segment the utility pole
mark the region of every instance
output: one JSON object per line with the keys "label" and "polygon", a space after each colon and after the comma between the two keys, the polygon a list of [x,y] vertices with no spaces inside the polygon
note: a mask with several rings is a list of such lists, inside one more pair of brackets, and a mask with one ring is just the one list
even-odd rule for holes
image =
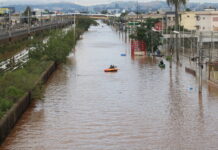
{"label": "utility pole", "polygon": [[52,27],[52,18],[50,13],[49,13],[50,25],[50,31]]}
{"label": "utility pole", "polygon": [[41,17],[40,15],[41,21],[41,28],[43,24],[42,20],[43,22],[42,17],[42,9],[41,12]]}
{"label": "utility pole", "polygon": [[164,30],[163,25],[164,27],[164,21],[162,16],[162,26],[161,24],[162,28],[162,37],[163,35],[162,41],[163,47],[164,49]]}
{"label": "utility pole", "polygon": [[9,21],[9,39],[11,39],[11,10],[9,8],[9,19],[8,17]]}
{"label": "utility pole", "polygon": [[199,59],[197,60],[199,60],[198,64],[199,68],[199,94],[202,94],[202,76],[203,62],[203,58],[202,43],[202,32],[200,32],[199,41],[198,45]]}
{"label": "utility pole", "polygon": [[139,11],[139,7],[138,9],[139,5],[138,0],[137,1],[137,19],[138,21]]}
{"label": "utility pole", "polygon": [[74,45],[76,42],[76,14],[74,12]]}
{"label": "utility pole", "polygon": [[191,54],[193,57],[193,31],[191,29]]}
{"label": "utility pole", "polygon": [[212,53],[214,50],[214,41],[213,37],[214,39],[214,34],[212,30],[211,35],[211,43],[209,51],[209,68],[208,73],[209,71],[208,76],[208,80],[210,80],[211,73],[210,75],[211,72],[211,68],[210,66],[212,59]]}
{"label": "utility pole", "polygon": [[214,41],[214,32],[212,30],[212,43],[211,56],[210,54],[211,58],[210,57],[211,60],[209,61],[212,61],[212,54],[214,50],[215,46]]}
{"label": "utility pole", "polygon": [[153,53],[154,52],[153,47],[153,40],[152,33],[150,33],[151,35],[151,44],[152,56],[154,56]]}
{"label": "utility pole", "polygon": [[183,28],[183,58],[185,54],[185,37],[184,26]]}
{"label": "utility pole", "polygon": [[28,9],[28,33],[30,36],[30,11]]}
{"label": "utility pole", "polygon": [[172,37],[173,35],[171,30],[170,35],[170,44],[169,42],[170,48],[170,68],[172,68],[173,54],[173,50],[172,41]]}

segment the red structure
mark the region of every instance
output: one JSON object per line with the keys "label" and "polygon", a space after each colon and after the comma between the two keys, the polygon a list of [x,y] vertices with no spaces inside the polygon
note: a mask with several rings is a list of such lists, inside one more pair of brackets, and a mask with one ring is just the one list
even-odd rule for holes
{"label": "red structure", "polygon": [[155,22],[154,28],[158,31],[162,31],[164,28],[164,26],[162,22],[160,21],[156,23]]}
{"label": "red structure", "polygon": [[145,54],[146,56],[146,45],[144,41],[134,40],[132,40],[131,43],[131,52],[132,56],[134,56],[134,52],[138,52],[137,51],[139,52],[143,51]]}

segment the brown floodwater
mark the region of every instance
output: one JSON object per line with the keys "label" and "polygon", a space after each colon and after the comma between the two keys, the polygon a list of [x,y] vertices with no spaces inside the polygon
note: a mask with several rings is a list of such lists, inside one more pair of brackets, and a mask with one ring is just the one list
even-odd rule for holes
{"label": "brown floodwater", "polygon": [[[32,103],[30,107],[24,114],[3,144],[0,149],[5,150],[110,150],[155,150],[159,149],[168,150],[218,150],[218,89],[204,84],[202,96],[198,96],[198,82],[195,77],[185,72],[184,66],[178,67],[175,66],[170,70],[166,61],[167,68],[162,71],[157,64],[159,60],[145,57],[139,57],[131,58],[127,41],[124,34],[114,31],[111,27],[104,25],[105,26],[91,27],[89,31],[85,33],[77,45],[75,54],[70,55],[66,64],[59,67],[47,83],[43,98]],[[104,73],[103,70],[111,64],[117,65],[120,70],[116,73]],[[122,53],[127,53],[126,57],[119,56]]]}

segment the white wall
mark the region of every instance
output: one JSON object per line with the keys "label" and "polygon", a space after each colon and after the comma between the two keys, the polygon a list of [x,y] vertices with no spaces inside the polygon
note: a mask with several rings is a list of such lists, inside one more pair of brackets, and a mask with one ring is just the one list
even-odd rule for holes
{"label": "white wall", "polygon": [[218,27],[218,14],[207,14],[209,15],[203,14],[205,15],[197,15],[199,16],[199,20],[197,20],[197,26],[199,26],[199,31],[216,31]]}

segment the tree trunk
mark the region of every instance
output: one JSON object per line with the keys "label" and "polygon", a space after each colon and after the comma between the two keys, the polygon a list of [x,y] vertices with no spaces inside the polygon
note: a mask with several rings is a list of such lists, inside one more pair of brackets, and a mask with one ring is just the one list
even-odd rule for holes
{"label": "tree trunk", "polygon": [[[179,14],[178,13],[179,9],[179,5],[178,2],[175,6],[175,31],[178,31],[179,29]],[[178,64],[179,61],[179,52],[178,37],[178,33],[176,33],[176,44],[175,42],[176,46],[175,48],[176,50],[176,60]]]}

